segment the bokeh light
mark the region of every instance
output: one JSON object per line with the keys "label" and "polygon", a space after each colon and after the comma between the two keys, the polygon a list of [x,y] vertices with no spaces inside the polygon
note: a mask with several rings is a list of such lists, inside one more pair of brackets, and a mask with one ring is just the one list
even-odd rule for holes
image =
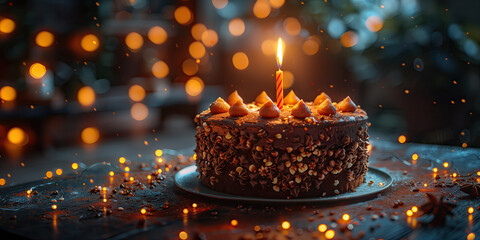
{"label": "bokeh light", "polygon": [[229,23],[229,32],[234,36],[239,36],[243,34],[245,30],[245,24],[243,20],[239,18],[234,18],[236,19],[232,19]]}
{"label": "bokeh light", "polygon": [[185,25],[191,22],[193,18],[192,13],[189,8],[188,8],[185,6],[179,6],[174,12],[174,16],[176,21],[180,24]]}
{"label": "bokeh light", "polygon": [[283,229],[287,230],[288,229],[290,228],[290,223],[287,221],[283,221],[281,225]]}
{"label": "bokeh light", "polygon": [[284,78],[283,85],[285,89],[289,89],[288,88],[292,87],[292,86],[294,82],[294,76],[292,72],[288,71],[284,71]]}
{"label": "bokeh light", "polygon": [[179,238],[182,240],[186,240],[188,238],[188,234],[184,231],[181,231],[179,234]]}
{"label": "bokeh light", "polygon": [[130,50],[135,51],[139,50],[143,45],[143,38],[140,34],[135,32],[131,32],[126,36],[125,41],[126,44]]}
{"label": "bokeh light", "polygon": [[182,69],[185,74],[189,76],[191,76],[195,75],[198,71],[198,65],[195,60],[191,59],[186,59],[182,64]]}
{"label": "bokeh light", "polygon": [[192,43],[191,43],[189,47],[189,52],[192,57],[196,59],[198,59],[202,58],[205,54],[206,50],[204,46],[201,42],[197,41]]}
{"label": "bokeh light", "polygon": [[46,73],[46,68],[43,64],[37,63],[35,63],[30,66],[29,72],[32,77],[36,79],[41,79]]}
{"label": "bokeh light", "polygon": [[25,146],[28,142],[28,136],[27,134],[22,128],[18,127],[14,127],[10,129],[7,134],[7,138],[9,142],[18,146]]}
{"label": "bokeh light", "polygon": [[59,168],[56,170],[56,174],[60,176],[61,175],[63,174],[63,170]]}
{"label": "bokeh light", "polygon": [[41,31],[36,35],[35,40],[36,44],[41,47],[48,47],[52,45],[54,41],[54,35],[51,33],[47,31]]}
{"label": "bokeh light", "polygon": [[168,34],[167,33],[162,27],[158,26],[155,26],[151,28],[148,33],[148,37],[151,42],[157,45],[163,44],[167,39],[168,38]]}
{"label": "bokeh light", "polygon": [[[53,173],[51,171],[47,171],[45,175],[46,175],[47,178],[52,178],[53,177]],[[56,205],[52,205],[52,209],[56,209],[58,207]]]}
{"label": "bokeh light", "polygon": [[187,81],[185,85],[185,89],[186,93],[190,96],[196,96],[200,95],[203,91],[204,85],[203,80],[198,77],[192,77]]}
{"label": "bokeh light", "polygon": [[398,138],[398,142],[402,144],[406,142],[407,138],[406,140],[406,136],[402,135],[401,134]]}
{"label": "bokeh light", "polygon": [[221,9],[225,8],[228,3],[228,0],[212,0],[212,2],[213,6],[217,9]]}
{"label": "bokeh light", "polygon": [[12,101],[16,99],[17,94],[16,89],[10,86],[3,86],[0,90],[0,98],[5,101]]}
{"label": "bokeh light", "polygon": [[277,9],[283,6],[285,2],[285,0],[269,0],[269,2],[272,8],[276,8]]}
{"label": "bokeh light", "polygon": [[201,40],[203,32],[207,30],[206,26],[204,24],[200,23],[196,23],[196,24],[192,26],[191,31],[192,37],[196,40]]}
{"label": "bokeh light", "polygon": [[270,39],[266,40],[264,40],[261,45],[261,47],[262,53],[268,56],[275,55],[277,50],[277,43],[274,41]]}
{"label": "bokeh light", "polygon": [[325,232],[325,238],[328,239],[333,239],[335,235],[335,231],[331,229]]}
{"label": "bokeh light", "polygon": [[232,60],[234,67],[239,70],[243,70],[247,68],[249,64],[249,60],[247,55],[243,52],[238,52],[233,55]]}
{"label": "bokeh light", "polygon": [[81,44],[82,49],[88,52],[92,52],[96,51],[99,47],[100,43],[98,37],[92,34],[88,34],[82,37]]}
{"label": "bokeh light", "polygon": [[88,144],[92,144],[96,143],[99,139],[100,134],[98,129],[94,127],[86,127],[88,128],[84,128],[81,133],[81,138],[84,143]]}
{"label": "bokeh light", "polygon": [[254,15],[258,18],[261,19],[268,17],[271,11],[271,8],[269,2],[266,0],[257,0],[254,5],[253,10]]}
{"label": "bokeh light", "polygon": [[318,38],[314,37],[309,37],[304,43],[302,47],[303,52],[307,55],[315,55],[318,51],[320,47],[320,42]]}
{"label": "bokeh light", "polygon": [[85,107],[93,105],[96,99],[95,92],[92,87],[88,86],[83,86],[85,87],[80,88],[77,95],[78,102],[83,106],[85,106]]}
{"label": "bokeh light", "polygon": [[349,48],[355,46],[358,42],[358,37],[356,33],[352,31],[348,31],[344,33],[343,33],[340,39],[342,45],[345,47]]}
{"label": "bokeh light", "polygon": [[152,67],[152,71],[153,75],[157,78],[165,78],[169,73],[169,68],[167,64],[163,61],[158,61],[154,63]]}
{"label": "bokeh light", "polygon": [[131,116],[134,120],[141,121],[147,118],[149,113],[149,111],[146,105],[142,103],[136,103],[134,104],[133,104],[130,110]]}
{"label": "bokeh light", "polygon": [[0,186],[2,186],[6,184],[6,180],[4,178],[0,178]]}
{"label": "bokeh light", "polygon": [[0,32],[3,33],[7,34],[13,32],[15,28],[15,22],[12,20],[8,18],[5,18],[0,20]]}
{"label": "bokeh light", "polygon": [[143,100],[144,99],[146,95],[146,91],[145,90],[142,86],[138,85],[133,85],[129,88],[128,93],[128,94],[131,100],[138,102]]}
{"label": "bokeh light", "polygon": [[372,31],[373,32],[377,32],[381,30],[383,26],[383,20],[379,17],[374,15],[369,17],[368,17],[365,23],[368,30]]}
{"label": "bokeh light", "polygon": [[79,169],[78,168],[78,163],[73,163],[71,166],[73,170]]}
{"label": "bokeh light", "polygon": [[319,232],[325,232],[328,228],[326,224],[320,224],[317,229],[318,229]]}
{"label": "bokeh light", "polygon": [[215,46],[218,41],[218,37],[217,33],[213,30],[209,29],[202,33],[202,35],[201,39],[203,43],[206,47],[211,47]]}
{"label": "bokeh light", "polygon": [[295,18],[294,17],[290,17],[286,19],[285,19],[283,23],[285,31],[291,36],[295,36],[299,34],[301,30],[301,25],[299,21]]}

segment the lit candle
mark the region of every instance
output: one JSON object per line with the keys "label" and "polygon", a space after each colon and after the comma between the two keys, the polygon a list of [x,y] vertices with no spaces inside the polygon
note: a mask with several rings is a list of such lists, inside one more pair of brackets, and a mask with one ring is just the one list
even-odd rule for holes
{"label": "lit candle", "polygon": [[280,37],[278,41],[277,54],[277,65],[278,69],[276,72],[276,93],[277,107],[282,110],[283,104],[283,83],[284,75],[282,69],[281,71],[281,67],[283,59],[283,56],[282,41]]}

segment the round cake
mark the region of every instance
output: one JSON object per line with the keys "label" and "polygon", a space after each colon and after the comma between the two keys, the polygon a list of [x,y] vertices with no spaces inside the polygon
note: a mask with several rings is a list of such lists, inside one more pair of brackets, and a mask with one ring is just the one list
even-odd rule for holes
{"label": "round cake", "polygon": [[235,90],[226,101],[220,98],[211,104],[210,108],[194,117],[197,128],[195,153],[197,169],[202,184],[217,191],[239,195],[269,198],[297,198],[330,196],[352,191],[364,182],[364,177],[367,171],[368,149],[367,114],[348,97],[338,103],[333,102],[324,92],[312,102],[303,102],[292,91],[284,99],[285,104],[280,110],[263,91],[253,103],[244,104],[242,99]]}

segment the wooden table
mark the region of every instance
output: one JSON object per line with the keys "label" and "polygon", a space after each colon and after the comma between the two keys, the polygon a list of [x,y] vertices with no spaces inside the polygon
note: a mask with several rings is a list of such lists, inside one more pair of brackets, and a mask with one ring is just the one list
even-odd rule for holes
{"label": "wooden table", "polygon": [[[133,162],[129,165],[131,170],[126,181],[117,161],[110,166],[99,163],[75,174],[18,185],[0,189],[0,227],[2,236],[10,238],[57,239],[178,239],[180,231],[185,231],[190,239],[325,239],[325,234],[318,231],[317,227],[322,224],[335,231],[335,239],[467,239],[467,235],[473,232],[480,239],[480,201],[460,191],[457,183],[460,178],[479,177],[476,172],[480,170],[480,149],[414,144],[400,144],[377,140],[373,140],[373,147],[369,165],[388,171],[394,178],[394,183],[389,189],[373,198],[332,205],[255,205],[238,202],[217,201],[184,193],[174,187],[173,177],[177,170],[192,163],[190,150],[183,152],[164,152],[161,177],[152,189],[146,176],[156,170],[151,168],[153,161]],[[419,212],[411,217],[406,216],[406,211],[427,202],[426,192],[439,196],[445,194],[448,202],[455,202],[454,217],[448,217],[445,226],[433,227],[428,224],[432,216],[420,216]],[[290,229],[284,231],[280,224],[287,220],[291,225]],[[93,188],[99,185],[108,189],[92,193]],[[432,170],[436,166],[440,179],[435,179]],[[341,219],[346,212],[351,218],[347,221]],[[463,176],[473,174],[468,177],[449,177],[454,173]],[[475,208],[473,215],[466,212],[469,207]],[[418,161],[411,160],[414,153],[419,155]],[[230,224],[233,219],[238,221],[237,227]],[[27,195],[29,189],[39,193]],[[108,175],[109,171],[115,171],[113,178]],[[145,214],[140,213],[142,208],[147,210]],[[442,165],[448,161],[448,168]]]}

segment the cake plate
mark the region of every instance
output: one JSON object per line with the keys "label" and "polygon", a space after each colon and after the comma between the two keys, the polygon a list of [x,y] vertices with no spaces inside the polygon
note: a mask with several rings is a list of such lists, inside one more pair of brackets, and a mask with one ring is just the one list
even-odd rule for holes
{"label": "cake plate", "polygon": [[[198,178],[198,174],[196,171],[197,166],[194,165],[181,169],[175,176],[175,183],[178,188],[190,193],[212,198],[224,200],[244,201],[248,202],[267,203],[329,203],[349,200],[363,198],[375,195],[387,189],[393,182],[392,176],[380,169],[369,167],[366,177],[366,183],[361,184],[356,190],[355,192],[350,192],[333,196],[309,198],[287,199],[278,199],[254,197],[242,196],[219,192],[211,189],[201,184]],[[367,184],[372,180],[374,184]]]}

